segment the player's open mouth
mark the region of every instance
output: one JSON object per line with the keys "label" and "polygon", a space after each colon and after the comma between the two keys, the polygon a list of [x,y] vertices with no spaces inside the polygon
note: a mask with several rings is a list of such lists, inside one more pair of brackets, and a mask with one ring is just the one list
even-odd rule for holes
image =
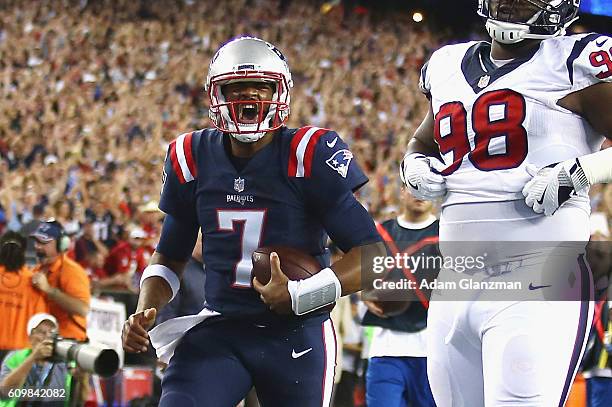
{"label": "player's open mouth", "polygon": [[258,123],[259,115],[259,104],[255,103],[242,103],[238,105],[238,121],[242,123],[251,124]]}

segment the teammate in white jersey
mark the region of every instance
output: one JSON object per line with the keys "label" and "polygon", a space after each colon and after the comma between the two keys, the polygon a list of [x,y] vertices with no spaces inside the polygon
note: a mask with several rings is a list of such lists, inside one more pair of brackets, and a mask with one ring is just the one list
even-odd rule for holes
{"label": "teammate in white jersey", "polygon": [[[475,42],[445,46],[434,53],[422,70],[420,87],[429,99],[432,107],[409,144],[400,175],[414,196],[423,199],[443,198],[439,237],[443,254],[454,254],[455,246],[443,242],[471,240],[498,243],[504,241],[589,241],[589,185],[612,181],[612,149],[598,151],[605,137],[612,138],[612,38],[597,34],[565,35],[565,30],[576,18],[580,0],[479,0],[478,12],[484,19],[493,43]],[[575,252],[557,257],[555,272],[578,292],[577,301],[526,301],[521,298],[505,301],[435,301],[446,298],[435,293],[428,312],[428,374],[437,406],[563,406],[582,354],[592,317],[592,302],[587,300],[593,284],[582,256]],[[512,253],[514,262],[499,255],[486,269],[502,271],[485,277],[493,279],[528,273],[534,264],[546,261],[545,243],[531,251]],[[533,282],[528,290],[545,293],[549,285]]]}

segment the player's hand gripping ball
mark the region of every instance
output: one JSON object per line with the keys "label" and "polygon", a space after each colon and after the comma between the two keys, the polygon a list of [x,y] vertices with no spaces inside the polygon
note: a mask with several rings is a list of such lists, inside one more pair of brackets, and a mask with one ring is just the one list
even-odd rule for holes
{"label": "player's hand gripping ball", "polygon": [[[262,299],[273,311],[284,314],[291,313],[291,300],[287,288],[287,280],[300,280],[308,278],[318,273],[322,268],[318,260],[309,254],[300,250],[294,248],[283,246],[270,246],[258,248],[252,253],[252,261],[253,267],[252,274],[254,278],[253,284],[255,289],[261,294]],[[274,256],[270,255],[276,253],[281,266],[276,269],[274,263]],[[330,304],[330,305],[321,309],[324,311],[330,311],[335,304]],[[275,274],[274,270],[280,272]],[[280,303],[286,301],[287,303]]]}

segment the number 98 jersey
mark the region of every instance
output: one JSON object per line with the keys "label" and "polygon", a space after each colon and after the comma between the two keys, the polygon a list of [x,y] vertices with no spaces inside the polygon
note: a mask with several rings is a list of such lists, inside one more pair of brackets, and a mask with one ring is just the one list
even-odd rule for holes
{"label": "number 98 jersey", "polygon": [[[434,115],[434,137],[445,165],[441,175],[445,176],[448,192],[443,206],[460,203],[508,201],[522,199],[521,189],[531,177],[525,169],[529,163],[538,168],[599,150],[604,137],[595,132],[583,118],[558,105],[558,101],[567,95],[603,81],[612,82],[612,38],[597,34],[582,34],[552,38],[543,41],[527,56],[507,61],[492,61],[490,56],[491,44],[484,42],[473,42],[445,46],[435,52],[421,71],[420,88],[430,99]],[[573,204],[588,207],[588,197],[585,191],[581,196],[572,197]]]}

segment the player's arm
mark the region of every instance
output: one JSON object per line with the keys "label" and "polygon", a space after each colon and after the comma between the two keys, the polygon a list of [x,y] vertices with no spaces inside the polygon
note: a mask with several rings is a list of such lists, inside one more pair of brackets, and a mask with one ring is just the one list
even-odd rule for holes
{"label": "player's arm", "polygon": [[199,227],[194,223],[189,223],[176,219],[171,215],[167,215],[164,221],[160,238],[157,248],[152,256],[149,264],[145,269],[141,278],[140,291],[136,312],[130,316],[124,325],[123,334],[123,348],[129,352],[143,352],[147,350],[149,342],[147,331],[153,326],[157,313],[160,310],[173,299],[180,287],[180,279],[195,244]]}
{"label": "player's arm", "polygon": [[[158,310],[169,302],[176,294],[184,267],[191,254],[196,239],[198,228],[196,209],[195,193],[197,172],[194,157],[197,157],[197,144],[200,137],[193,133],[187,136],[181,135],[169,145],[164,164],[163,177],[163,184],[159,204],[159,208],[167,215],[164,220],[159,242],[148,266],[144,270],[141,280],[141,288],[138,305],[137,312],[141,312],[151,309]],[[192,151],[186,155],[185,151]]]}
{"label": "player's arm", "polygon": [[603,135],[609,139],[612,139],[612,115],[609,108],[612,104],[612,82],[605,82],[596,84],[588,87],[574,94],[575,100],[569,100],[572,105],[568,108],[586,119],[596,132]]}
{"label": "player's arm", "polygon": [[136,312],[140,312],[152,308],[159,310],[175,297],[180,287],[180,281],[185,267],[192,254],[197,238],[200,226],[194,222],[190,222],[179,219],[171,215],[167,215],[164,220],[160,237],[156,250],[153,254],[149,263],[143,272],[140,284],[140,294]]}
{"label": "player's arm", "polygon": [[434,118],[431,103],[427,114],[415,132],[413,136],[408,142],[406,154],[419,153],[426,156],[439,156],[439,151],[434,139]]}
{"label": "player's arm", "polygon": [[143,275],[136,313],[152,308],[159,310],[172,300],[178,288],[175,283],[180,281],[186,262],[171,259],[158,252],[154,252],[151,258],[150,263],[147,269],[151,270],[157,268],[161,270],[166,270],[173,274],[166,274],[164,277],[151,273],[147,276]]}
{"label": "player's arm", "polygon": [[592,33],[584,36],[575,42],[566,62],[570,92],[556,103],[561,106],[585,118],[596,132],[612,140],[612,116],[610,112],[610,105],[612,101],[612,66],[610,62],[612,58],[612,37]]}
{"label": "player's arm", "polygon": [[[612,72],[600,70],[607,65],[597,62],[610,57],[609,46],[612,42],[612,38],[596,37],[588,42],[588,36],[583,38],[583,51],[574,59],[568,59],[567,65],[572,67],[570,74],[570,80],[575,91],[558,101],[559,105],[583,117],[594,130],[612,140],[612,117],[609,106],[612,102]],[[595,152],[539,169],[528,166],[527,170],[533,177],[522,190],[527,205],[533,208],[536,213],[543,213],[548,216],[553,215],[561,205],[568,200],[573,192],[577,192],[595,184],[612,182],[612,149],[607,149]],[[579,47],[579,42],[575,47]]]}
{"label": "player's arm", "polygon": [[[255,279],[253,281],[254,288],[259,292],[262,300],[274,311],[282,314],[293,313],[297,315],[302,315],[333,303],[341,297],[362,290],[364,286],[371,287],[375,276],[373,272],[374,257],[386,256],[386,248],[378,235],[373,235],[369,238],[372,242],[350,248],[340,260],[311,277],[297,281],[290,281],[283,273],[278,255],[272,253],[270,257],[271,271],[270,281],[264,286]],[[338,241],[330,234],[334,243]],[[369,222],[373,223],[368,214]],[[358,202],[359,207],[363,208]]]}
{"label": "player's arm", "polygon": [[[612,140],[612,115],[610,109],[612,105],[612,82],[606,82],[595,84],[577,92],[578,100],[578,114],[581,114],[597,132]],[[598,183],[608,183],[612,182],[612,149],[608,148],[597,152],[580,157],[576,160],[578,164],[582,169],[589,186]]]}
{"label": "player's arm", "polygon": [[[446,187],[444,178],[440,174],[444,167],[444,163],[440,160],[439,149],[434,137],[434,116],[432,106],[430,102],[428,113],[408,143],[407,151],[400,165],[400,178],[409,190],[411,194],[417,198],[427,200],[434,200],[446,195]],[[422,68],[419,86],[421,91],[431,100],[430,88],[427,64]]]}
{"label": "player's arm", "polygon": [[[140,291],[136,312],[130,316],[124,325],[122,336],[124,350],[131,352],[146,351],[149,342],[147,330],[153,326],[157,312],[173,298],[179,290],[181,277],[186,263],[190,257],[196,241],[199,228],[196,206],[195,192],[197,181],[197,146],[200,139],[200,133],[196,132],[180,136],[169,145],[165,160],[162,180],[163,184],[158,208],[166,213],[158,245],[141,278]],[[185,151],[192,151],[187,155]]]}
{"label": "player's arm", "polygon": [[151,308],[160,309],[171,301],[176,295],[180,287],[180,281],[187,263],[193,252],[199,232],[199,226],[196,222],[182,220],[170,215],[166,215],[157,247],[144,271],[140,280],[140,292],[136,312],[141,312]]}
{"label": "player's arm", "polygon": [[407,149],[406,156],[415,153],[427,156],[438,157],[439,159],[439,150],[434,138],[434,116],[431,101],[432,98],[431,91],[430,77],[431,69],[429,69],[430,61],[425,63],[421,69],[419,81],[419,89],[427,98],[430,102],[427,114],[421,124],[417,129],[408,144]]}
{"label": "player's arm", "polygon": [[349,295],[372,285],[375,275],[372,271],[373,269],[373,258],[377,256],[386,256],[386,250],[383,242],[376,242],[351,248],[343,257],[329,267],[333,270],[341,285],[341,296]]}

